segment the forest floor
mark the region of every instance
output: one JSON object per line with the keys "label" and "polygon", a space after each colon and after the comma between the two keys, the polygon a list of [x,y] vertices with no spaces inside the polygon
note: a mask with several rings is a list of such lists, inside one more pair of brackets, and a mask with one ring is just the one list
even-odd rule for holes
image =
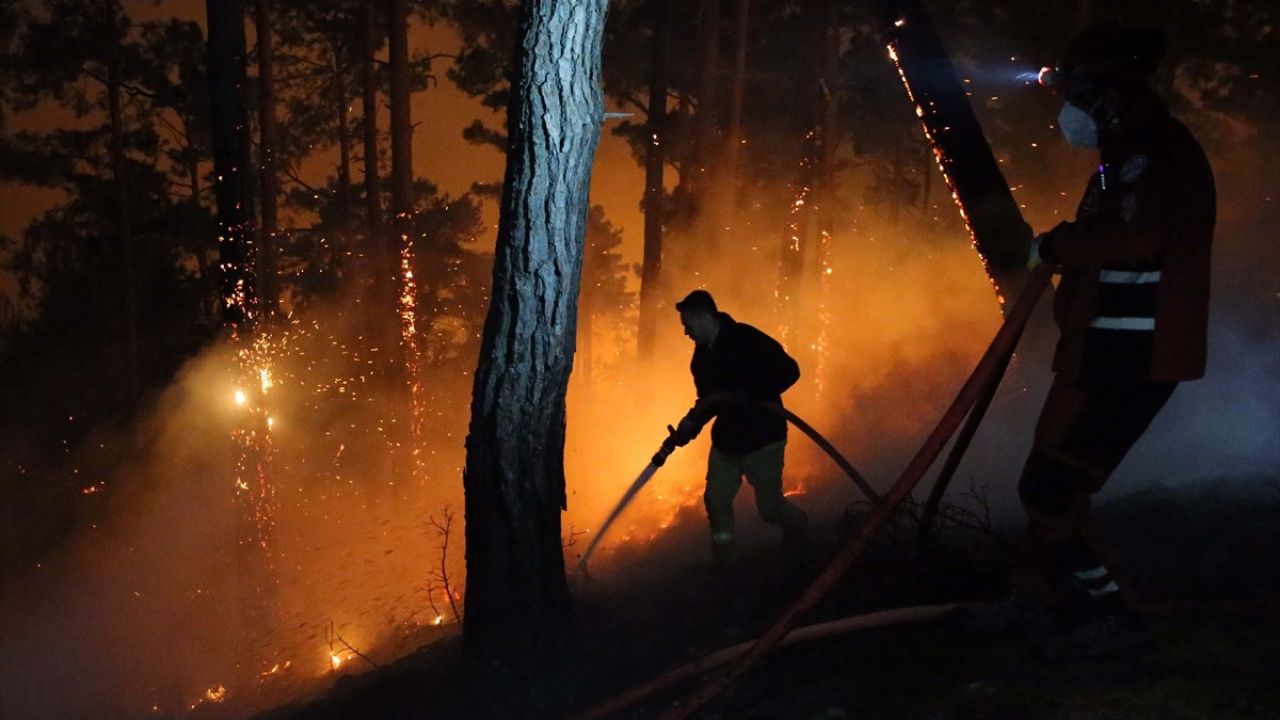
{"label": "forest floor", "polygon": [[[1117,658],[1066,663],[1043,660],[1020,638],[979,635],[950,620],[859,631],[777,650],[697,717],[733,719],[840,720],[844,718],[963,720],[1114,718],[1280,718],[1280,477],[1209,480],[1176,489],[1154,488],[1104,503],[1097,513],[1111,535],[1117,562],[1142,600],[1154,641],[1149,648]],[[744,553],[731,573],[718,573],[705,561],[674,568],[668,553],[665,575],[649,570],[576,587],[576,630],[566,656],[529,697],[481,706],[462,691],[460,639],[443,639],[379,670],[339,678],[321,695],[261,714],[257,720],[570,717],[674,667],[759,635],[825,564],[838,544],[844,527],[816,527],[801,552],[768,544]],[[996,598],[1010,552],[998,538],[977,533],[922,557],[907,541],[876,545],[804,621],[817,622],[880,609]],[[614,717],[651,719],[694,685],[687,682]]]}

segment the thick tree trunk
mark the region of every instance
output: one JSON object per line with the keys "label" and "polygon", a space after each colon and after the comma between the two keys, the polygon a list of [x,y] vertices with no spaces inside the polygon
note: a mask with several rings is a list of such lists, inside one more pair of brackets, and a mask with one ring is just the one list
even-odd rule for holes
{"label": "thick tree trunk", "polygon": [[409,388],[408,442],[402,443],[410,447],[411,459],[408,474],[416,481],[423,481],[423,390],[419,376],[421,364],[417,326],[417,285],[412,271],[414,247],[414,204],[413,199],[412,132],[410,104],[407,0],[388,0],[389,86],[391,152],[391,210],[394,217],[393,249],[398,277],[396,315],[399,320],[399,342],[402,363],[392,370],[392,379],[402,380]]}
{"label": "thick tree trunk", "polygon": [[132,395],[138,391],[141,359],[138,342],[138,330],[137,271],[129,208],[129,183],[127,175],[127,157],[125,153],[122,108],[121,66],[120,49],[117,40],[108,63],[106,85],[108,104],[111,161],[116,217],[116,228],[123,270],[125,335],[124,351],[122,362],[127,391]]}
{"label": "thick tree trunk", "polygon": [[563,452],[565,433],[565,395],[573,361],[581,265],[588,208],[588,188],[603,110],[600,83],[600,52],[607,0],[530,0],[522,6],[517,60],[508,115],[509,143],[495,258],[492,294],[474,386],[464,479],[468,582],[464,639],[477,676],[522,676],[558,645],[570,610],[560,533],[560,514],[566,503]]}
{"label": "thick tree trunk", "polygon": [[273,37],[274,33],[272,0],[256,0],[256,13],[259,89],[259,200],[261,204],[261,241],[258,254],[258,276],[261,280],[260,302],[264,315],[273,315],[278,311],[279,291],[277,262],[278,208],[279,185],[275,156],[278,133],[277,129]]}
{"label": "thick tree trunk", "polygon": [[388,0],[389,46],[389,87],[391,154],[391,208],[399,234],[407,233],[413,210],[412,193],[412,130],[410,110],[408,38],[407,29],[407,0]]}
{"label": "thick tree trunk", "polygon": [[669,57],[670,49],[671,0],[650,0],[653,16],[649,95],[647,113],[650,142],[646,149],[645,171],[643,260],[639,301],[638,355],[643,360],[652,359],[656,344],[657,320],[663,296],[661,271],[663,251],[663,229],[666,212],[664,180]]}
{"label": "thick tree trunk", "polygon": [[940,164],[973,237],[974,242],[1003,307],[1004,298],[1016,297],[1027,277],[1025,264],[1032,235],[996,161],[928,14],[920,0],[877,0],[877,6],[889,49],[917,107],[930,142],[940,154]]}
{"label": "thick tree trunk", "polygon": [[211,129],[214,163],[220,265],[222,269],[223,321],[234,329],[248,331],[257,317],[257,303],[253,246],[254,232],[253,198],[249,190],[250,139],[244,100],[246,84],[246,51],[243,0],[208,0],[206,4],[210,48]]}
{"label": "thick tree trunk", "polygon": [[[211,131],[214,168],[224,324],[231,329],[230,341],[243,349],[249,342],[259,317],[255,284],[254,219],[254,198],[250,185],[250,133],[244,96],[247,85],[247,63],[244,4],[241,0],[208,0],[206,5],[209,40],[209,67],[211,102]],[[237,517],[237,557],[241,579],[240,609],[246,629],[244,653],[252,655],[263,652],[248,641],[271,627],[277,606],[275,566],[272,551],[275,500],[271,474],[272,456],[264,388],[259,392],[261,367],[255,363],[251,353],[240,352],[236,384],[244,394],[233,435],[238,451],[234,482]]]}
{"label": "thick tree trunk", "polygon": [[381,299],[390,297],[391,280],[396,274],[382,232],[382,210],[380,193],[378,136],[377,75],[374,55],[379,44],[375,17],[374,0],[360,0],[361,38],[361,65],[363,161],[366,226],[366,251],[370,257],[366,269],[373,274],[373,296],[377,305]]}

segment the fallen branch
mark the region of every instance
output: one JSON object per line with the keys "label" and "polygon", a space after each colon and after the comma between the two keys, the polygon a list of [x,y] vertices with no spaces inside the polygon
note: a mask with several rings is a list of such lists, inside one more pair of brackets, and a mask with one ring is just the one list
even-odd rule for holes
{"label": "fallen branch", "polygon": [[[827,638],[858,630],[937,620],[960,608],[976,606],[983,603],[954,603],[941,605],[908,607],[873,612],[801,627],[794,630],[780,643],[784,646]],[[594,720],[605,717],[672,687],[688,679],[702,675],[715,668],[729,663],[746,654],[754,644],[754,640],[729,647],[667,672],[646,683],[591,709],[572,720]]]}

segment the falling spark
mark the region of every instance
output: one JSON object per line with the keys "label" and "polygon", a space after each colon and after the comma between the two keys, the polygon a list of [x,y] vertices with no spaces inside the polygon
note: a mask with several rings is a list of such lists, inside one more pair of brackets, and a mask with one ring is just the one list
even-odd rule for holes
{"label": "falling spark", "polygon": [[416,323],[417,313],[417,283],[413,272],[414,246],[411,236],[402,233],[400,253],[400,289],[398,307],[401,331],[401,344],[404,354],[406,378],[410,390],[411,416],[410,424],[412,467],[415,480],[420,482],[425,479],[424,458],[422,454],[425,423],[424,418],[424,389],[421,383],[422,351],[419,345]]}

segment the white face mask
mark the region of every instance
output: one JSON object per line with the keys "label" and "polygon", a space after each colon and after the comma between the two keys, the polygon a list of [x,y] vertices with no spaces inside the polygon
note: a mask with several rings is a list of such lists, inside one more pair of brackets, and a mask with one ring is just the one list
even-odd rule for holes
{"label": "white face mask", "polygon": [[1065,102],[1058,116],[1058,125],[1067,142],[1073,146],[1091,148],[1098,146],[1098,127],[1089,114],[1071,102]]}

